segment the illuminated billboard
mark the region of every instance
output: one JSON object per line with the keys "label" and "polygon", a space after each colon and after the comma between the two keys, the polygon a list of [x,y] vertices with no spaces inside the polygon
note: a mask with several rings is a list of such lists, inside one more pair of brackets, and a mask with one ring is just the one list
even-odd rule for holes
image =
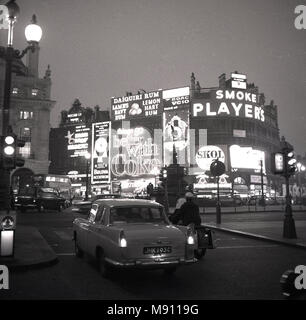
{"label": "illuminated billboard", "polygon": [[78,125],[76,126],[72,126],[68,127],[65,137],[67,142],[67,150],[68,156],[72,158],[79,157],[83,157],[88,151],[88,149],[90,141],[90,128],[85,125]]}
{"label": "illuminated billboard", "polygon": [[96,123],[92,124],[92,150],[91,173],[91,184],[101,184],[110,183],[110,150],[111,126],[111,122],[107,121],[108,122],[104,122]]}
{"label": "illuminated billboard", "polygon": [[125,96],[111,99],[111,120],[126,120],[144,117],[148,117],[155,116],[159,115],[162,111],[162,90],[155,91],[146,93],[146,92],[135,95]]}
{"label": "illuminated billboard", "polygon": [[177,88],[173,89],[163,90],[163,95],[162,93],[164,111],[175,110],[180,109],[185,107],[189,107],[190,101],[190,91],[189,87],[185,87],[181,88]]}
{"label": "illuminated billboard", "polygon": [[119,128],[113,131],[112,139],[111,166],[112,177],[122,180],[123,179],[130,179],[150,177],[156,176],[156,169],[158,173],[162,165],[161,161],[162,155],[161,143],[155,142],[153,135],[149,129],[141,126],[138,126],[133,128],[127,127]]}
{"label": "illuminated billboard", "polygon": [[204,146],[200,147],[196,154],[195,158],[197,163],[198,167],[204,171],[210,171],[210,166],[213,161],[217,159],[222,162],[225,163],[225,153],[221,148],[217,146],[207,145],[208,146]]}
{"label": "illuminated billboard", "polygon": [[234,73],[232,73],[231,76],[231,87],[233,88],[242,89],[246,89],[247,87],[247,82],[246,75]]}
{"label": "illuminated billboard", "polygon": [[230,151],[230,156],[231,166],[232,168],[245,169],[249,169],[260,170],[261,168],[261,162],[263,167],[263,172],[265,172],[265,153],[264,151],[256,150],[251,147],[241,147],[237,145],[233,145],[229,147]]}
{"label": "illuminated billboard", "polygon": [[189,87],[180,88],[165,90],[163,92],[163,105],[164,109],[163,118],[163,135],[164,157],[164,166],[173,163],[173,152],[176,151],[177,155],[177,163],[183,165],[188,165],[190,161],[190,135],[189,131],[190,125],[189,120],[190,92]]}
{"label": "illuminated billboard", "polygon": [[193,99],[192,108],[192,117],[234,117],[251,119],[258,120],[264,122],[265,120],[264,107],[259,104],[258,94],[253,93],[246,90],[219,89],[217,90],[212,90],[210,93],[210,98]]}

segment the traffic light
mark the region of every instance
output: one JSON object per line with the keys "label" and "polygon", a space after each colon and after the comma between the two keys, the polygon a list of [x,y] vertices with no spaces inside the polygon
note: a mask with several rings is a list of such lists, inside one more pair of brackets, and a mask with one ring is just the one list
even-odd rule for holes
{"label": "traffic light", "polygon": [[5,169],[11,169],[15,168],[15,138],[13,134],[8,134],[10,135],[2,136],[1,139],[1,143],[2,163],[2,167]]}
{"label": "traffic light", "polygon": [[1,166],[2,168],[10,170],[16,168],[16,166],[20,167],[24,165],[25,161],[25,160],[17,155],[17,148],[19,147],[23,147],[26,143],[22,140],[18,139],[16,135],[14,134],[9,134],[1,137]]}
{"label": "traffic light", "polygon": [[296,162],[297,162],[294,155],[293,148],[291,148],[285,147],[287,148],[283,148],[281,152],[277,152],[272,154],[272,158],[271,167],[273,173],[276,174],[280,174],[286,177],[286,176],[290,177],[290,176],[294,175],[297,170]]}
{"label": "traffic light", "polygon": [[159,180],[163,182],[167,180],[167,169],[168,168],[164,167],[160,170],[159,179]]}
{"label": "traffic light", "polygon": [[297,162],[295,158],[293,150],[285,150],[284,156],[286,169],[286,174],[289,176],[294,175],[297,170],[296,163]]}

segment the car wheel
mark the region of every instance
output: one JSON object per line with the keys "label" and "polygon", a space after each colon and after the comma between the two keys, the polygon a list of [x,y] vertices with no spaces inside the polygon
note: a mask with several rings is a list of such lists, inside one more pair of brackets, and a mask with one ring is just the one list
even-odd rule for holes
{"label": "car wheel", "polygon": [[168,267],[170,268],[165,268],[164,271],[165,274],[171,276],[169,275],[174,275],[175,271],[176,273],[177,268],[175,267]]}
{"label": "car wheel", "polygon": [[97,257],[97,263],[98,269],[101,275],[106,278],[111,276],[111,271],[112,271],[110,266],[109,265],[105,260],[105,255],[102,250],[98,250]]}
{"label": "car wheel", "polygon": [[45,209],[43,204],[39,204],[38,207],[38,212],[44,212]]}
{"label": "car wheel", "polygon": [[63,204],[60,204],[58,207],[58,212],[60,212],[64,210],[64,208]]}
{"label": "car wheel", "polygon": [[202,249],[196,249],[194,252],[194,256],[195,254],[196,259],[200,260],[204,257],[206,253],[206,249],[204,248],[200,248]]}
{"label": "car wheel", "polygon": [[79,244],[78,246],[76,235],[75,237],[75,241],[74,239],[75,247],[75,256],[79,258],[82,258],[83,257],[84,253],[82,249],[80,249]]}

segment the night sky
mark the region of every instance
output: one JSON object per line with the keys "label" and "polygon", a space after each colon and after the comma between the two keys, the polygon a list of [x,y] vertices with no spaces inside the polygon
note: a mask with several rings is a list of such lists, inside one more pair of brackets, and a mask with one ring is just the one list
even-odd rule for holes
{"label": "night sky", "polygon": [[[26,46],[23,29],[30,20],[33,13],[37,14],[38,22],[43,29],[43,37],[40,43],[40,76],[43,77],[46,68],[49,63],[52,71],[52,97],[57,103],[51,115],[51,125],[55,128],[58,124],[60,110],[69,109],[75,98],[79,98],[84,107],[99,105],[105,109],[109,107],[111,97],[125,95],[127,90],[136,93],[138,89],[151,90],[189,85],[192,71],[203,88],[218,85],[218,77],[222,72],[228,75],[236,70],[247,75],[249,82],[254,82],[265,95],[267,104],[272,98],[278,106],[280,134],[285,136],[295,147],[297,153],[304,154],[306,150],[306,30],[297,30],[294,25],[295,15],[294,10],[297,5],[306,4],[304,0],[130,0],[17,0],[21,13],[15,28],[14,48],[22,49]],[[6,45],[6,34],[1,30],[1,44]]]}

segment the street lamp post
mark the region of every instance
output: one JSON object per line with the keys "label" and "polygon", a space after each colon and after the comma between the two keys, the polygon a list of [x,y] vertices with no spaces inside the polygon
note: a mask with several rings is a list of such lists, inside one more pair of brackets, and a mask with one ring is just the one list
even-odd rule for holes
{"label": "street lamp post", "polygon": [[86,163],[86,186],[85,197],[85,201],[89,200],[88,199],[88,195],[89,183],[89,165],[91,157],[91,154],[90,153],[86,153],[85,155]]}
{"label": "street lamp post", "polygon": [[299,192],[300,204],[302,204],[302,192],[303,188],[301,184],[301,172],[304,172],[306,169],[306,167],[299,162],[295,165],[297,166],[298,174],[298,184]]}
{"label": "street lamp post", "polygon": [[[0,48],[0,57],[5,60],[5,71],[4,94],[2,116],[2,136],[13,133],[10,123],[10,103],[11,89],[12,67],[13,60],[21,59],[30,49],[33,53],[37,44],[40,40],[42,35],[42,30],[36,23],[36,16],[33,14],[32,23],[26,27],[25,34],[28,45],[22,52],[13,48],[13,32],[14,26],[20,11],[19,7],[15,2],[15,0],[10,0],[6,5],[8,13],[7,19],[8,21],[8,35],[7,48]],[[0,185],[2,202],[0,206],[0,209],[9,213],[11,208],[10,201],[10,170],[0,167]]]}
{"label": "street lamp post", "polygon": [[260,204],[263,206],[265,206],[265,202],[264,187],[264,181],[263,177],[264,179],[263,170],[263,160],[260,160],[260,167],[261,183],[261,199]]}

